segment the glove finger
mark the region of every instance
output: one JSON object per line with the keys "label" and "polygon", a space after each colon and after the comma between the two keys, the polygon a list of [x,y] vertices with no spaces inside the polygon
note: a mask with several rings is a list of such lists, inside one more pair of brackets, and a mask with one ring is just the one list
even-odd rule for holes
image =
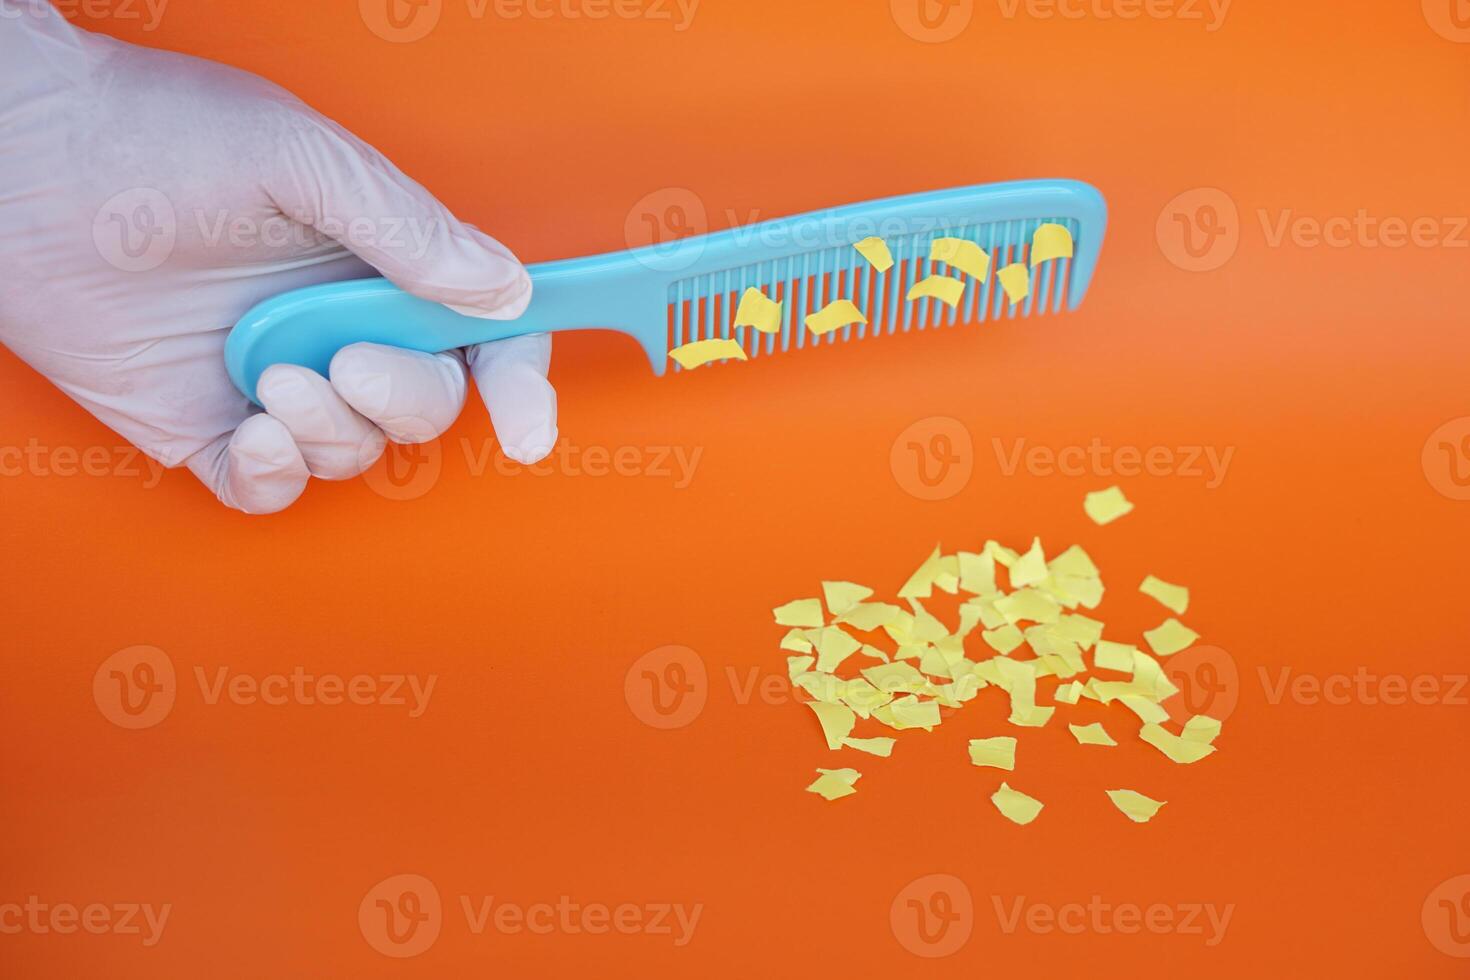
{"label": "glove finger", "polygon": [[404,290],[471,316],[499,319],[518,317],[530,303],[531,281],[524,267],[502,243],[459,220],[423,186],[410,179],[374,148],[330,120],[302,107],[286,117],[289,128],[276,152],[276,169],[267,180],[267,191],[283,213],[339,241]]}
{"label": "glove finger", "polygon": [[463,407],[468,387],[464,363],[458,354],[429,354],[370,343],[357,343],[344,348],[335,355],[329,367],[330,383],[347,404],[379,427],[395,442],[411,444],[426,442],[438,437],[452,425]]}
{"label": "glove finger", "polygon": [[186,465],[227,506],[248,514],[270,514],[282,511],[301,496],[309,479],[308,468],[287,427],[275,417],[262,413],[249,417],[231,434],[222,436],[187,460]]}
{"label": "glove finger", "polygon": [[547,376],[550,361],[551,339],[550,334],[534,334],[471,347],[467,353],[467,360],[503,450],[508,457],[525,465],[535,464],[550,453],[558,438],[557,395]]}
{"label": "glove finger", "polygon": [[257,385],[257,394],[266,410],[286,426],[313,476],[330,480],[345,480],[359,475],[380,457],[386,447],[386,436],[382,430],[352,408],[326,378],[308,369],[294,365],[277,364],[263,372]]}

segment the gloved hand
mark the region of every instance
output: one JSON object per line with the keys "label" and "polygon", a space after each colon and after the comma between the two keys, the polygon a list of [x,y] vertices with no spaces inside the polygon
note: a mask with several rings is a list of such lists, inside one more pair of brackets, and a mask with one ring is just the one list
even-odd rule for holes
{"label": "gloved hand", "polygon": [[253,514],[279,511],[299,497],[310,476],[346,480],[368,468],[385,449],[385,441],[422,442],[439,436],[461,411],[472,371],[506,456],[530,464],[548,455],[557,437],[555,393],[547,380],[550,337],[524,337],[437,356],[368,344],[350,346],[336,355],[327,379],[300,367],[276,366],[264,373],[257,392],[267,412],[256,411],[229,381],[221,354],[228,330],[255,303],[294,288],[380,273],[409,292],[477,317],[514,319],[530,302],[531,282],[523,267],[501,243],[462,223],[376,151],[272,83],[239,70],[172,53],[141,48],[72,27],[44,0],[0,0],[0,340],[107,425],[168,467],[187,465],[225,504]]}

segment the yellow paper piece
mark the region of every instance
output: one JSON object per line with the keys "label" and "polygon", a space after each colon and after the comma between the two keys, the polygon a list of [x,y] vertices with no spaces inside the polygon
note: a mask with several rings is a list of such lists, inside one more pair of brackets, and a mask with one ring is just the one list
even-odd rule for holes
{"label": "yellow paper piece", "polygon": [[862,632],[869,632],[897,621],[897,617],[903,614],[903,610],[897,606],[885,603],[872,603],[860,602],[835,617],[834,622],[849,625]]}
{"label": "yellow paper piece", "polygon": [[1143,724],[1154,725],[1160,725],[1169,718],[1168,712],[1155,701],[1148,696],[1130,693],[1121,695],[1117,700],[1134,713]]}
{"label": "yellow paper piece", "polygon": [[1059,224],[1047,223],[1039,226],[1033,236],[1030,259],[1030,263],[1033,267],[1044,261],[1073,256],[1074,246],[1072,236],[1067,228]]}
{"label": "yellow paper piece", "polygon": [[890,251],[882,238],[874,236],[855,243],[854,247],[869,263],[877,272],[886,272],[895,264]]}
{"label": "yellow paper piece", "polygon": [[1019,558],[1019,553],[992,540],[988,540],[984,548],[984,553],[990,555],[995,561],[1008,569],[1012,567]]}
{"label": "yellow paper piece", "polygon": [[1082,649],[1089,649],[1099,642],[1105,625],[1101,622],[1079,614],[1063,614],[1057,623],[1047,627],[1047,631],[1050,636],[1072,642]]}
{"label": "yellow paper piece", "polygon": [[736,340],[726,338],[703,340],[683,345],[670,351],[668,355],[685,369],[692,369],[714,361],[729,359],[747,360],[747,354]]}
{"label": "yellow paper piece", "polygon": [[905,297],[907,301],[925,298],[937,299],[953,308],[957,308],[965,288],[964,281],[945,276],[931,275],[911,286]]}
{"label": "yellow paper piece", "polygon": [[890,737],[858,738],[849,737],[844,740],[844,746],[873,755],[881,757],[890,757],[896,740]]}
{"label": "yellow paper piece", "polygon": [[1139,823],[1147,823],[1167,801],[1156,801],[1134,791],[1128,790],[1108,790],[1107,794],[1115,806],[1132,821]]}
{"label": "yellow paper piece", "polygon": [[940,548],[936,546],[933,552],[915,572],[898,592],[899,598],[930,598],[935,579],[946,570]]}
{"label": "yellow paper piece", "polygon": [[809,671],[816,658],[812,656],[787,656],[788,672],[788,677],[794,682],[796,678]]}
{"label": "yellow paper piece", "polygon": [[1011,788],[1005,782],[991,797],[991,801],[1004,816],[1019,825],[1026,825],[1033,821],[1041,811],[1044,805],[1040,802]]}
{"label": "yellow paper piece", "polygon": [[813,645],[804,635],[805,631],[801,628],[792,628],[783,638],[780,644],[781,649],[803,654],[812,653]]}
{"label": "yellow paper piece", "polygon": [[855,794],[854,784],[862,775],[854,769],[816,769],[820,777],[805,789],[806,791],[816,793],[829,801]]}
{"label": "yellow paper piece", "polygon": [[960,574],[959,589],[975,595],[988,595],[997,591],[995,576],[995,561],[992,555],[961,552],[956,555]]}
{"label": "yellow paper piece", "polygon": [[1139,591],[1157,601],[1172,611],[1181,615],[1186,612],[1189,602],[1189,592],[1188,588],[1167,583],[1149,574],[1140,586]]}
{"label": "yellow paper piece", "polygon": [[1145,724],[1140,731],[1141,739],[1157,748],[1174,762],[1184,764],[1195,763],[1216,751],[1213,745],[1184,739],[1169,732],[1157,724]]}
{"label": "yellow paper piece", "polygon": [[838,694],[839,701],[851,708],[861,718],[869,718],[874,710],[887,704],[893,700],[893,694],[882,691],[863,678],[855,678],[841,682]]}
{"label": "yellow paper piece", "polygon": [[1060,620],[1061,607],[1054,599],[1034,589],[1024,588],[1016,592],[996,600],[994,604],[996,609],[1001,612],[1009,623],[1013,624],[1023,621],[1030,621],[1038,623],[1056,623]]}
{"label": "yellow paper piece", "polygon": [[845,684],[844,680],[831,674],[813,670],[809,670],[792,678],[793,685],[804,690],[816,701],[833,705],[838,704]]}
{"label": "yellow paper piece", "polygon": [[1144,632],[1144,637],[1155,653],[1161,656],[1169,656],[1186,649],[1199,639],[1199,634],[1171,617],[1157,628]]}
{"label": "yellow paper piece", "polygon": [[750,326],[763,333],[778,333],[781,327],[783,304],[768,298],[759,288],[751,287],[745,290],[738,305],[734,322],[735,328]]}
{"label": "yellow paper piece", "polygon": [[777,625],[797,627],[821,627],[823,623],[821,603],[815,598],[795,600],[774,609],[775,621]]}
{"label": "yellow paper piece", "polygon": [[860,649],[861,643],[839,627],[831,626],[822,628],[815,645],[818,657],[816,670],[832,674],[842,662]]}
{"label": "yellow paper piece", "polygon": [[805,324],[813,334],[821,335],[829,333],[841,327],[857,323],[868,323],[867,319],[849,299],[837,299],[828,304],[821,310],[806,317]]}
{"label": "yellow paper piece", "polygon": [[1086,578],[1097,578],[1100,573],[1088,554],[1079,546],[1073,545],[1049,562],[1048,566],[1053,576],[1074,576]]}
{"label": "yellow paper piece", "polygon": [[1044,727],[1052,717],[1056,709],[1052,706],[1039,706],[1034,704],[1017,706],[1013,705],[1012,711],[1007,721],[1019,727]]}
{"label": "yellow paper piece", "polygon": [[997,278],[1012,304],[1017,304],[1026,299],[1030,294],[1030,276],[1028,268],[1024,264],[1014,263],[1000,269],[997,273]]}
{"label": "yellow paper piece", "polygon": [[1130,672],[1134,671],[1134,653],[1138,651],[1134,645],[1107,641],[1099,641],[1094,651],[1094,664],[1096,668],[1117,671]]}
{"label": "yellow paper piece", "polygon": [[806,702],[816,715],[820,723],[829,748],[834,751],[840,749],[843,741],[851,732],[855,725],[856,719],[853,711],[845,705],[828,703],[821,701]]}
{"label": "yellow paper piece", "polygon": [[1100,722],[1086,725],[1068,725],[1069,730],[1080,745],[1116,746],[1117,744],[1106,731]]}
{"label": "yellow paper piece", "polygon": [[1046,579],[1049,574],[1045,557],[1039,537],[1034,539],[1031,548],[1017,560],[1010,570],[1010,582],[1013,589],[1034,585]]}
{"label": "yellow paper piece", "polygon": [[1054,700],[1060,703],[1074,705],[1078,703],[1084,688],[1081,681],[1073,681],[1067,684],[1059,686],[1054,694]]}
{"label": "yellow paper piece", "polygon": [[986,280],[991,264],[990,256],[975,242],[956,238],[940,238],[933,241],[930,248],[930,260],[934,262],[943,262],[979,280]]}
{"label": "yellow paper piece", "polygon": [[908,663],[899,661],[861,669],[862,676],[879,689],[894,694],[904,693],[910,694],[923,692],[928,682],[920,671]]}
{"label": "yellow paper piece", "polygon": [[1015,765],[1015,753],[1017,741],[1014,737],[995,737],[991,738],[970,740],[968,748],[971,763],[978,767],[992,767],[1013,772]]}
{"label": "yellow paper piece", "polygon": [[1221,732],[1222,723],[1218,720],[1206,715],[1194,715],[1184,725],[1181,737],[1185,740],[1211,745]]}
{"label": "yellow paper piece", "polygon": [[997,629],[982,632],[983,641],[1001,654],[1009,654],[1022,644],[1024,637],[1021,631],[1015,625],[1007,624]]}
{"label": "yellow paper piece", "polygon": [[1134,649],[1133,682],[1145,696],[1159,702],[1166,700],[1180,691],[1169,679],[1158,662],[1146,653]]}
{"label": "yellow paper piece", "polygon": [[859,652],[864,655],[876,660],[886,663],[889,661],[888,654],[879,648],[864,644]]}
{"label": "yellow paper piece", "polygon": [[1094,609],[1100,604],[1105,590],[1100,578],[1092,577],[1060,576],[1048,580],[1052,587],[1069,595],[1085,608]]}
{"label": "yellow paper piece", "polygon": [[825,602],[829,613],[835,617],[843,614],[873,594],[873,589],[855,583],[836,581],[824,581],[822,585]]}
{"label": "yellow paper piece", "polygon": [[910,695],[896,700],[874,711],[873,716],[896,730],[919,728],[930,730],[941,722],[938,703],[934,701],[921,701]]}
{"label": "yellow paper piece", "polygon": [[1087,493],[1084,503],[1084,510],[1091,519],[1099,525],[1105,525],[1131,512],[1135,507],[1125,496],[1119,487],[1115,486],[1101,491]]}

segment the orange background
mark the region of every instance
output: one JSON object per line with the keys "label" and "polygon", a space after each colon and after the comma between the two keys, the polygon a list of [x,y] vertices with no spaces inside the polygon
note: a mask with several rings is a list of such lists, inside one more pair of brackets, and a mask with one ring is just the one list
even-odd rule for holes
{"label": "orange background", "polygon": [[[652,191],[686,187],[705,204],[711,228],[878,196],[1015,177],[1077,176],[1105,191],[1113,219],[1094,290],[1079,314],[848,345],[655,380],[633,343],[602,334],[557,337],[563,442],[578,447],[676,447],[701,454],[694,478],[470,473],[462,450],[492,438],[477,404],[442,441],[442,477],[418,500],[390,501],[363,482],[316,486],[287,514],[255,520],[224,510],[188,475],[0,479],[5,603],[0,901],[172,903],[162,942],[145,950],[136,936],[0,935],[1,973],[22,977],[873,976],[920,969],[946,976],[1458,976],[1465,963],[1435,950],[1420,917],[1432,890],[1470,868],[1467,706],[1271,703],[1260,672],[1463,674],[1470,626],[1461,556],[1470,505],[1435,491],[1420,457],[1431,431],[1470,412],[1464,248],[1270,247],[1260,216],[1465,216],[1470,49],[1440,37],[1414,2],[1235,3],[1219,31],[1182,19],[1008,19],[989,1],[954,41],[922,44],[898,29],[886,3],[704,0],[686,32],[663,20],[475,19],[456,1],[424,41],[391,45],[367,30],[354,3],[173,1],[156,32],[114,17],[88,27],[258,70],[348,125],[529,262],[622,247],[629,210]],[[1046,730],[1008,730],[1001,696],[989,691],[931,735],[904,733],[891,760],[825,752],[811,714],[784,698],[740,700],[746,678],[785,672],[769,608],[843,577],[893,591],[934,544],[976,549],[988,536],[1021,545],[1085,545],[1112,587],[1101,616],[1123,638],[1163,618],[1132,586],[1149,571],[1193,587],[1188,621],[1238,666],[1239,702],[1211,759],[1177,767],[1137,740],[1122,708],[1066,707]],[[302,667],[315,674],[435,673],[438,687],[420,719],[400,708],[207,704],[194,669],[265,675]],[[517,903],[703,903],[693,942],[677,949],[668,936],[472,934],[459,895]],[[1083,903],[1234,905],[1228,933],[1212,948],[1200,936],[1004,933],[992,902]],[[992,441],[1035,445],[1206,446],[1236,450],[1225,479],[1004,473]],[[0,356],[0,446],[114,447],[119,440],[7,353]],[[428,876],[446,903],[442,935],[423,955],[399,961],[375,953],[357,927],[357,905],[376,883],[399,872]],[[108,722],[91,697],[93,673],[110,654],[138,643],[161,648],[179,672],[178,703],[158,726],[129,732]],[[953,874],[974,898],[973,937],[949,959],[917,960],[890,930],[890,904],[914,878]],[[1220,187],[1240,206],[1240,251],[1217,272],[1182,272],[1155,235],[1166,202],[1196,187]],[[695,650],[709,673],[704,711],[676,731],[646,726],[623,692],[637,658],[668,643]],[[892,443],[912,422],[956,417],[973,437],[970,481],[949,500],[921,501],[889,467]],[[1015,785],[1047,803],[1031,827],[1006,823],[987,801],[1002,774],[968,766],[964,740],[995,733],[1022,737]],[[1082,494],[1120,481],[1139,509],[1106,529],[1085,520]],[[865,772],[856,796],[829,804],[801,789],[835,759]],[[1128,824],[1101,793],[1122,785],[1171,801],[1150,826]],[[1119,749],[1078,748],[1062,721],[1108,720]]]}

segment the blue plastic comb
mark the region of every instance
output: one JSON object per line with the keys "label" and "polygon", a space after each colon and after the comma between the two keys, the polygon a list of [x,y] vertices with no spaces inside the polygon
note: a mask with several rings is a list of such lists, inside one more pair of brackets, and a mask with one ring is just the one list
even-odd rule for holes
{"label": "blue plastic comb", "polygon": [[[292,362],[325,374],[335,352],[355,342],[373,342],[432,353],[536,332],[613,328],[639,341],[656,374],[664,374],[671,348],[698,340],[734,337],[752,358],[804,347],[939,326],[1076,309],[1088,290],[1105,234],[1107,215],[1104,197],[1088,184],[1063,180],[1035,180],[956,188],[850,205],[619,252],[529,266],[535,290],[528,310],[516,320],[498,321],[469,317],[411,295],[381,278],[340,282],[290,292],[255,306],[232,330],[224,351],[233,382],[253,400],[259,375],[271,364]],[[1074,257],[1045,262],[1033,269],[1030,297],[1010,304],[994,274],[1010,262],[1029,262],[1030,239],[1038,226],[1047,222],[1065,225],[1074,239]],[[929,259],[929,242],[942,236],[975,240],[992,258],[990,274],[981,282]],[[781,331],[769,334],[732,326],[739,296],[752,285],[785,304]],[[819,337],[808,332],[803,317],[837,298],[852,299],[869,320]],[[930,299],[904,300],[909,287],[932,272],[962,277],[968,284],[958,310]],[[852,245],[875,234],[889,245],[895,265],[878,274]]]}

